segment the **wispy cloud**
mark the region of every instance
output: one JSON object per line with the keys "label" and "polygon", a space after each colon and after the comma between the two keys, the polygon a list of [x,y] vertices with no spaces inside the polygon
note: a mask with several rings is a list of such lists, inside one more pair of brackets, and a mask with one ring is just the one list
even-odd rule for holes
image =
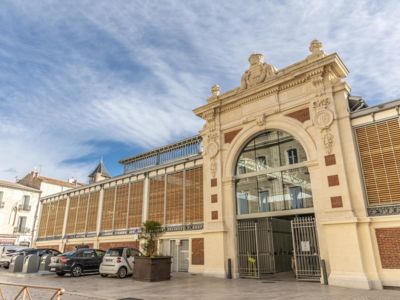
{"label": "wispy cloud", "polygon": [[89,158],[80,162],[75,158],[96,156],[101,150],[94,141],[124,143],[133,148],[147,148],[161,145],[182,137],[194,134],[200,129],[201,123],[190,110],[204,103],[212,83],[219,83],[224,91],[238,86],[242,72],[246,69],[249,54],[256,51],[265,53],[267,61],[280,68],[303,59],[308,53],[307,47],[312,38],[323,40],[327,53],[338,51],[351,71],[349,81],[353,88],[353,94],[362,95],[372,104],[399,97],[400,56],[396,53],[400,39],[399,17],[400,5],[397,1],[316,1],[164,1],[67,1],[62,3],[51,1],[7,1],[0,4],[0,111],[0,177],[9,179],[41,164],[47,175],[62,177],[74,176],[83,179],[95,162]]}

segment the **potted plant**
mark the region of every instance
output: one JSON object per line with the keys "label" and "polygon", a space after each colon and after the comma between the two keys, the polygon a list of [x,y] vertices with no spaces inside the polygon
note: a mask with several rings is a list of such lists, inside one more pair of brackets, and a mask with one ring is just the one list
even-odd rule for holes
{"label": "potted plant", "polygon": [[135,257],[133,273],[133,279],[141,281],[156,281],[169,280],[171,271],[171,256],[160,256],[156,255],[156,245],[157,239],[163,232],[163,228],[159,222],[149,220],[142,224],[140,235],[139,233],[138,238],[142,243],[142,247],[144,254],[144,256]]}

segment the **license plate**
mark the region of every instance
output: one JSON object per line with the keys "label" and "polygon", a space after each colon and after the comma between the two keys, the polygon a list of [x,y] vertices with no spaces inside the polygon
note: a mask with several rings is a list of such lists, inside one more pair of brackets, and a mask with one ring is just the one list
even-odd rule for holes
{"label": "license plate", "polygon": [[56,268],[52,267],[54,268],[50,268],[50,271],[56,271]]}

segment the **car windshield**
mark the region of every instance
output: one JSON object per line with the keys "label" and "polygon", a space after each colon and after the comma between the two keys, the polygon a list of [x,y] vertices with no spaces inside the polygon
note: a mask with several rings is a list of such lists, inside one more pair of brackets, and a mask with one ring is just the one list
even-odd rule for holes
{"label": "car windshield", "polygon": [[123,248],[115,248],[113,249],[108,249],[106,253],[107,256],[122,256],[123,250]]}

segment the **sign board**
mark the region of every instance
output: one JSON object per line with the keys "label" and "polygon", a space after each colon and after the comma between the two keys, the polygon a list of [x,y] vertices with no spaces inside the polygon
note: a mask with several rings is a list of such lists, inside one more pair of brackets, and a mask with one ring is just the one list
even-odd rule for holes
{"label": "sign board", "polygon": [[304,252],[310,252],[310,242],[308,241],[301,241],[301,251]]}

